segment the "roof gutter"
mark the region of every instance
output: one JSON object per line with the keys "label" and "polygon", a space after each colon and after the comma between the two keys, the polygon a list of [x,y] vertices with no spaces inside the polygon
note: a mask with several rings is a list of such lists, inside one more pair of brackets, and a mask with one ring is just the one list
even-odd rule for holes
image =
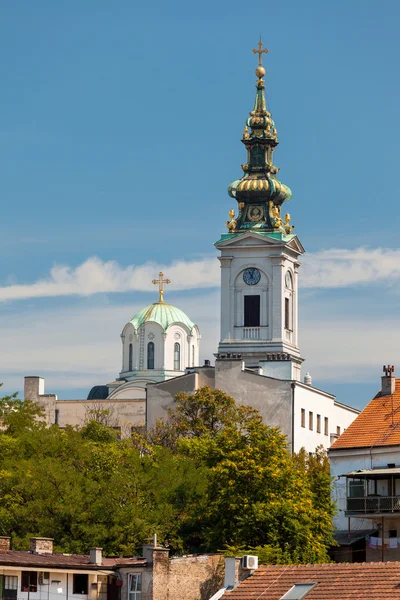
{"label": "roof gutter", "polygon": [[291,384],[291,401],[292,405],[291,410],[292,417],[291,418],[291,449],[292,455],[294,452],[294,436],[295,428],[294,423],[295,395],[295,391],[296,383],[293,381]]}

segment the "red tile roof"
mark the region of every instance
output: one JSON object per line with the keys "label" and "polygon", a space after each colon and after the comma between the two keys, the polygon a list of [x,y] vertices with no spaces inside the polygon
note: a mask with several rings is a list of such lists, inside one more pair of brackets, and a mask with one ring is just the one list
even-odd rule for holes
{"label": "red tile roof", "polygon": [[368,404],[360,414],[333,444],[329,450],[336,450],[348,448],[376,447],[383,446],[400,445],[400,379],[396,379],[395,391],[393,395],[389,395],[381,396],[381,392]]}
{"label": "red tile roof", "polygon": [[247,579],[241,582],[233,591],[223,593],[222,600],[278,600],[296,583],[307,583],[318,582],[319,584],[306,596],[306,600],[400,600],[400,562],[384,562],[382,563],[337,563],[318,565],[285,565],[263,566],[258,569]]}
{"label": "red tile roof", "polygon": [[121,566],[138,566],[146,564],[146,559],[142,557],[122,558],[111,558],[103,557],[101,566],[89,562],[90,558],[89,555],[45,554],[38,554],[25,551],[15,551],[12,550],[0,553],[0,567],[4,565],[21,566],[21,568],[28,567],[32,567],[78,569],[112,569]]}

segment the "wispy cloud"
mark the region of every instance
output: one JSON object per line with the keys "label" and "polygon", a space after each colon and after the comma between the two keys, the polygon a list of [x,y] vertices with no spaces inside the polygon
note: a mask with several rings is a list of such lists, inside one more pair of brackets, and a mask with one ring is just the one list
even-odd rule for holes
{"label": "wispy cloud", "polygon": [[75,268],[64,265],[57,265],[52,268],[48,277],[29,284],[16,284],[0,287],[0,300],[7,300],[78,295],[86,296],[98,293],[111,293],[131,291],[148,291],[152,288],[151,281],[160,271],[165,271],[174,284],[174,290],[215,287],[219,285],[219,262],[214,258],[191,261],[178,260],[167,266],[150,262],[138,266],[132,265],[123,267],[115,261],[102,261],[96,257],[91,257]]}
{"label": "wispy cloud", "polygon": [[[50,271],[49,275],[32,283],[23,284],[15,283],[0,287],[0,301],[46,297],[71,296],[87,296],[99,293],[112,293],[132,291],[150,291],[151,281],[160,270],[165,271],[174,284],[174,290],[206,288],[214,288],[220,286],[220,272],[218,260],[213,256],[195,260],[177,260],[168,265],[149,262],[142,265],[134,265],[122,266],[115,261],[103,261],[96,257],[91,257],[76,267],[65,265],[55,265]],[[400,249],[369,248],[347,249],[333,249],[308,254],[304,256],[300,283],[303,288],[340,288],[357,286],[385,281],[389,283],[400,282]]]}
{"label": "wispy cloud", "polygon": [[387,282],[400,282],[400,249],[370,248],[361,247],[353,250],[345,249],[328,249],[304,256],[304,269],[301,279],[301,286],[309,288],[338,288],[359,286],[365,284]]}

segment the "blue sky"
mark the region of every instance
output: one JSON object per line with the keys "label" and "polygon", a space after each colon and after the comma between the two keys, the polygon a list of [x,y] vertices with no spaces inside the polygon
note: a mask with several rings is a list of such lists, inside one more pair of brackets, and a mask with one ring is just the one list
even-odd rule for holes
{"label": "blue sky", "polygon": [[155,299],[149,280],[162,265],[174,281],[167,298],[187,311],[202,329],[203,358],[210,358],[218,341],[218,279],[213,242],[220,236],[232,202],[225,189],[240,174],[245,155],[240,140],[244,122],[253,105],[255,57],[251,53],[261,33],[269,52],[265,60],[268,104],[278,128],[280,143],[274,157],[282,180],[294,190],[288,207],[297,233],[306,249],[300,305],[301,349],[316,385],[338,394],[340,401],[361,406],[377,391],[383,362],[400,366],[398,305],[400,287],[398,142],[400,81],[398,76],[400,4],[395,0],[282,1],[248,4],[234,0],[214,2],[139,2],[21,0],[0,5],[1,98],[0,143],[2,212],[0,246],[0,376],[6,391],[22,390],[23,374],[44,375],[47,389],[63,398],[84,397],[91,386],[115,378],[121,366],[119,332],[136,309]]}

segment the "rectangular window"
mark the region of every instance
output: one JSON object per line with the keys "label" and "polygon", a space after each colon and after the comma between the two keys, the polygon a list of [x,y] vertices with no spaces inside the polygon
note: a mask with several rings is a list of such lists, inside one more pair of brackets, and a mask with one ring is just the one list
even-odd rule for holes
{"label": "rectangular window", "polygon": [[352,498],[357,498],[364,497],[365,495],[365,485],[363,480],[350,480],[349,483],[349,497]]}
{"label": "rectangular window", "polygon": [[244,295],[244,327],[260,327],[260,295]]}
{"label": "rectangular window", "polygon": [[5,576],[4,579],[4,590],[17,590],[18,588],[18,577],[16,576]]}
{"label": "rectangular window", "polygon": [[325,417],[324,420],[324,433],[325,435],[329,435],[329,422],[327,417]]}
{"label": "rectangular window", "polygon": [[309,412],[309,429],[312,430],[313,430],[313,412]]}
{"label": "rectangular window", "polygon": [[290,306],[290,302],[288,298],[285,298],[285,329],[289,330],[290,328],[290,312],[289,308]]}
{"label": "rectangular window", "polygon": [[314,588],[318,585],[318,582],[308,583],[295,583],[293,587],[283,596],[281,596],[281,600],[303,600],[309,593]]}
{"label": "rectangular window", "polygon": [[336,430],[337,428],[337,431],[336,432],[339,437],[341,433],[341,430],[340,426],[337,426]]}
{"label": "rectangular window", "polygon": [[128,576],[128,600],[141,600],[142,582],[141,574],[134,574],[130,573]]}
{"label": "rectangular window", "polygon": [[2,593],[2,600],[17,600],[18,588],[18,576],[4,576],[4,588],[2,589],[2,577],[0,574],[0,593]]}
{"label": "rectangular window", "polygon": [[73,574],[73,594],[80,594],[87,595],[88,593],[88,575],[86,574]]}
{"label": "rectangular window", "polygon": [[305,409],[301,409],[301,427],[305,428]]}
{"label": "rectangular window", "polygon": [[37,571],[21,571],[21,591],[26,592],[37,592]]}
{"label": "rectangular window", "polygon": [[321,433],[321,415],[317,414],[317,432],[320,433]]}

